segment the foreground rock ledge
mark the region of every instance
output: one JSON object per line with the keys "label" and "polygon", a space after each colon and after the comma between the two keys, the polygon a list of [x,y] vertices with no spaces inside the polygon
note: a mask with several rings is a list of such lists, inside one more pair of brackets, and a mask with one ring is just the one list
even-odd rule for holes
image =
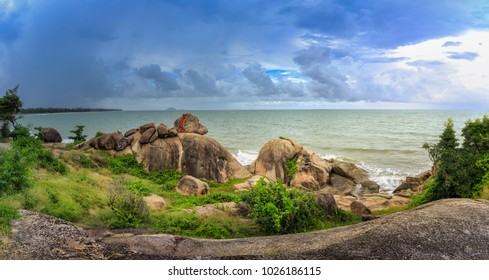
{"label": "foreground rock ledge", "polygon": [[[211,240],[188,238],[169,235],[128,235],[104,234],[94,238],[85,232],[80,232],[82,239],[73,237],[78,246],[69,246],[72,242],[65,238],[56,241],[56,231],[67,231],[64,225],[60,228],[58,219],[44,221],[43,229],[53,227],[53,230],[39,230],[35,225],[41,225],[34,219],[43,219],[48,216],[23,212],[24,217],[14,223],[14,234],[11,250],[16,258],[55,259],[74,258],[96,258],[159,259],[489,259],[489,201],[462,199],[451,199],[433,202],[409,211],[394,214],[356,225],[308,233],[226,240]],[[59,256],[52,248],[64,248]],[[89,247],[93,254],[86,254]],[[79,255],[74,254],[79,246]],[[32,243],[31,239],[36,240],[37,245]]]}

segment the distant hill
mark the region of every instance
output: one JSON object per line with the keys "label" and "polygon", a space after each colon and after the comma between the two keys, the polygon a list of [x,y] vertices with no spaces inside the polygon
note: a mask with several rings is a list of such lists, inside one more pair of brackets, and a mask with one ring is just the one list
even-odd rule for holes
{"label": "distant hill", "polygon": [[41,114],[58,113],[62,113],[81,112],[92,112],[113,111],[123,111],[120,109],[113,109],[91,108],[54,108],[48,107],[50,108],[23,108],[21,111],[22,114]]}

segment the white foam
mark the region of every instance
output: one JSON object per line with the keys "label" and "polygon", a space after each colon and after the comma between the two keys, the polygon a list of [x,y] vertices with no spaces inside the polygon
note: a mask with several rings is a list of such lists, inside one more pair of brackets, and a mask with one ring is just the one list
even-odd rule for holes
{"label": "white foam", "polygon": [[248,150],[246,151],[238,150],[238,152],[234,155],[240,164],[244,165],[248,165],[252,163],[257,157],[259,152],[257,151],[252,151]]}

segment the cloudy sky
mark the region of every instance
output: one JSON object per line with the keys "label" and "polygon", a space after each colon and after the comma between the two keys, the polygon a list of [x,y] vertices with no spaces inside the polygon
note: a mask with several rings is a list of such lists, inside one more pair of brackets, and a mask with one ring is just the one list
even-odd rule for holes
{"label": "cloudy sky", "polygon": [[487,108],[489,104],[489,0],[431,0],[276,0],[215,0],[160,0],[0,0],[0,89],[4,90],[20,84],[20,95],[26,107],[100,107],[133,110],[159,110],[171,107],[182,109],[249,109],[406,108]]}

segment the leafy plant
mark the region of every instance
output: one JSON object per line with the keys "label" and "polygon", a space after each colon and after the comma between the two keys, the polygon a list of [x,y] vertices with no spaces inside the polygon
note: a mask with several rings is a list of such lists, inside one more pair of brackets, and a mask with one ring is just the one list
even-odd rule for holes
{"label": "leafy plant", "polygon": [[319,205],[315,202],[311,193],[305,192],[297,188],[288,188],[279,181],[275,183],[265,183],[262,179],[244,199],[250,204],[253,209],[251,215],[261,227],[264,232],[271,234],[278,234],[300,232],[312,229],[318,227],[325,218],[324,213]]}
{"label": "leafy plant", "polygon": [[0,193],[15,193],[20,191],[31,185],[29,184],[29,163],[25,157],[17,150],[2,150],[0,153]]}
{"label": "leafy plant", "polygon": [[86,126],[82,125],[76,125],[74,130],[72,130],[69,132],[75,135],[73,136],[69,136],[68,138],[73,140],[75,144],[76,143],[80,143],[86,141],[86,139],[87,135],[83,135],[84,127]]}
{"label": "leafy plant", "polygon": [[108,206],[114,211],[115,219],[110,224],[111,227],[118,228],[137,227],[145,223],[148,219],[149,215],[149,211],[147,206],[141,195],[135,193],[126,189],[123,185],[117,183],[109,192]]}
{"label": "leafy plant", "polygon": [[298,167],[297,158],[293,157],[295,158],[290,159],[285,162],[288,179],[290,180],[294,177],[298,170]]}
{"label": "leafy plant", "polygon": [[5,236],[9,234],[11,229],[11,223],[14,219],[19,217],[19,216],[16,209],[12,207],[0,203],[0,236]]}

